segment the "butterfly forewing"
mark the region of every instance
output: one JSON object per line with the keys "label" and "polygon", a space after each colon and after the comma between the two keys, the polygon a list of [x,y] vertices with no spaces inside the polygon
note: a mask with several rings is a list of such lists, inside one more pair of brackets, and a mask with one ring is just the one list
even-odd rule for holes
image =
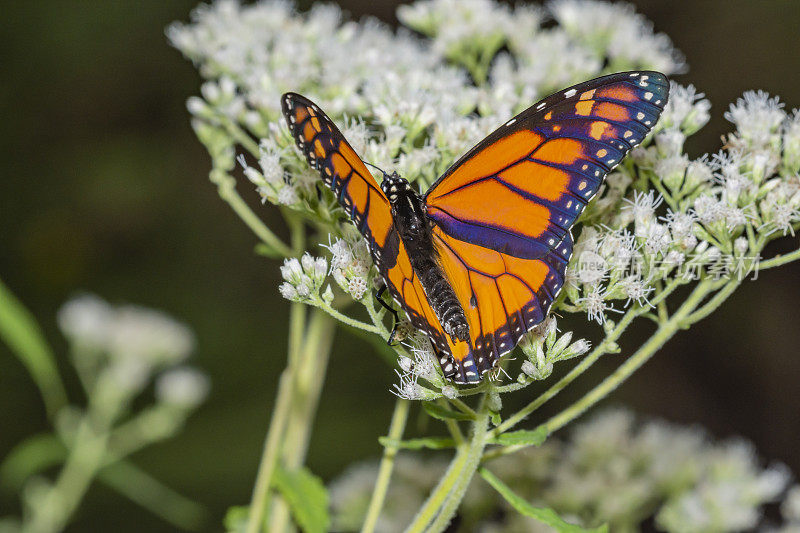
{"label": "butterfly forewing", "polygon": [[293,93],[287,93],[282,98],[283,113],[292,135],[311,166],[318,170],[323,180],[334,193],[338,201],[358,229],[367,240],[373,257],[377,262],[392,226],[391,210],[388,201],[363,162],[328,116],[306,97]]}
{"label": "butterfly forewing", "polygon": [[[655,124],[667,100],[668,84],[664,75],[653,72],[615,74],[583,83],[550,96],[507,122],[458,161],[433,185],[426,195],[428,215],[446,233],[457,239],[525,258],[538,258],[559,245],[610,169],[617,165],[632,147],[639,143]],[[485,198],[492,198],[491,204],[485,204]]]}

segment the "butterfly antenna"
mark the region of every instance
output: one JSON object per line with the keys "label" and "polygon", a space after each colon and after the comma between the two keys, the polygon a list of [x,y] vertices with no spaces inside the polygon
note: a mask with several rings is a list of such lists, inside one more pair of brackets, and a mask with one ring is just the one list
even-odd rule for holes
{"label": "butterfly antenna", "polygon": [[386,176],[387,178],[387,173],[382,169],[375,165],[368,162],[364,161],[365,164],[376,169],[381,172],[385,180]]}

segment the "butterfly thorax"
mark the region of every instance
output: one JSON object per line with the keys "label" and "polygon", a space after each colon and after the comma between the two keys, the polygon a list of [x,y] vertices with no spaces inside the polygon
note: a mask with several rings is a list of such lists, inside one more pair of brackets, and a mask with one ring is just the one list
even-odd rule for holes
{"label": "butterfly thorax", "polygon": [[384,177],[381,187],[391,206],[394,227],[402,240],[408,254],[412,268],[419,279],[429,302],[445,332],[454,340],[469,341],[469,329],[464,312],[451,286],[445,276],[440,265],[431,230],[432,226],[427,216],[424,202],[418,192],[411,187],[407,180],[394,173]]}

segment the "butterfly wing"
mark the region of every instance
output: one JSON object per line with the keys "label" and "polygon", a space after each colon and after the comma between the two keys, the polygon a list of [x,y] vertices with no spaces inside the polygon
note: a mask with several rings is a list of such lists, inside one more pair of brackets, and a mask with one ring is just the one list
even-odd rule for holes
{"label": "butterfly wing", "polygon": [[445,335],[411,266],[410,260],[402,241],[394,228],[390,206],[387,199],[364,164],[329,117],[307,98],[294,93],[288,93],[282,97],[283,114],[297,145],[304,153],[310,165],[319,170],[323,180],[333,191],[340,203],[367,241],[372,257],[392,296],[403,308],[416,329],[427,333],[433,342],[443,343]]}
{"label": "butterfly wing", "polygon": [[426,194],[428,216],[447,234],[459,240],[487,247],[516,257],[532,259],[541,258],[562,241],[570,228],[600,186],[605,175],[618,164],[631,148],[641,142],[657,121],[667,100],[669,85],[664,75],[656,72],[629,72],[602,77],[575,86],[550,96],[508,121],[459,160],[438,179]]}
{"label": "butterfly wing", "polygon": [[379,259],[392,225],[391,210],[387,199],[365,165],[329,117],[315,104],[306,98],[295,93],[286,93],[282,98],[283,114],[296,143],[312,167],[318,170],[323,180],[334,193],[338,201],[360,232],[366,239],[374,259]]}
{"label": "butterfly wing", "polygon": [[564,272],[573,248],[570,229],[609,172],[654,127],[668,98],[669,83],[664,75],[656,72],[627,72],[598,78],[555,93],[514,117],[472,149],[441,176],[426,194],[427,214],[434,226],[434,237],[441,264],[465,312],[470,328],[470,342],[449,342],[444,351],[453,356],[461,374],[475,366],[480,374],[488,369],[546,315],[564,281]]}
{"label": "butterfly wing", "polygon": [[499,358],[513,349],[528,331],[543,320],[563,283],[566,267],[572,252],[572,239],[568,233],[558,247],[538,259],[519,258],[488,248],[458,240],[448,235],[440,227],[433,227],[434,240],[443,270],[455,293],[464,312],[469,326],[470,340],[466,342],[445,337],[445,345],[434,343],[442,368],[453,363],[456,383],[479,382],[482,374],[491,369]]}

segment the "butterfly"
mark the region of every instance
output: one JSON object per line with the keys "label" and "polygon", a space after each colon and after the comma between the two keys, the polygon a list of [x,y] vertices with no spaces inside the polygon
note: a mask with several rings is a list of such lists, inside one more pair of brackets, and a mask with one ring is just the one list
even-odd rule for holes
{"label": "butterfly", "polygon": [[330,189],[364,238],[383,282],[416,329],[427,333],[445,377],[457,383],[476,383],[535,326],[544,319],[564,283],[566,267],[573,250],[571,227],[600,187],[607,173],[653,129],[668,99],[669,83],[664,75],[653,71],[618,73],[594,79],[554,93],[504,123],[447,169],[423,195],[396,173],[384,174],[380,185],[332,121],[316,104],[295,92],[282,95],[282,111],[297,145]]}

